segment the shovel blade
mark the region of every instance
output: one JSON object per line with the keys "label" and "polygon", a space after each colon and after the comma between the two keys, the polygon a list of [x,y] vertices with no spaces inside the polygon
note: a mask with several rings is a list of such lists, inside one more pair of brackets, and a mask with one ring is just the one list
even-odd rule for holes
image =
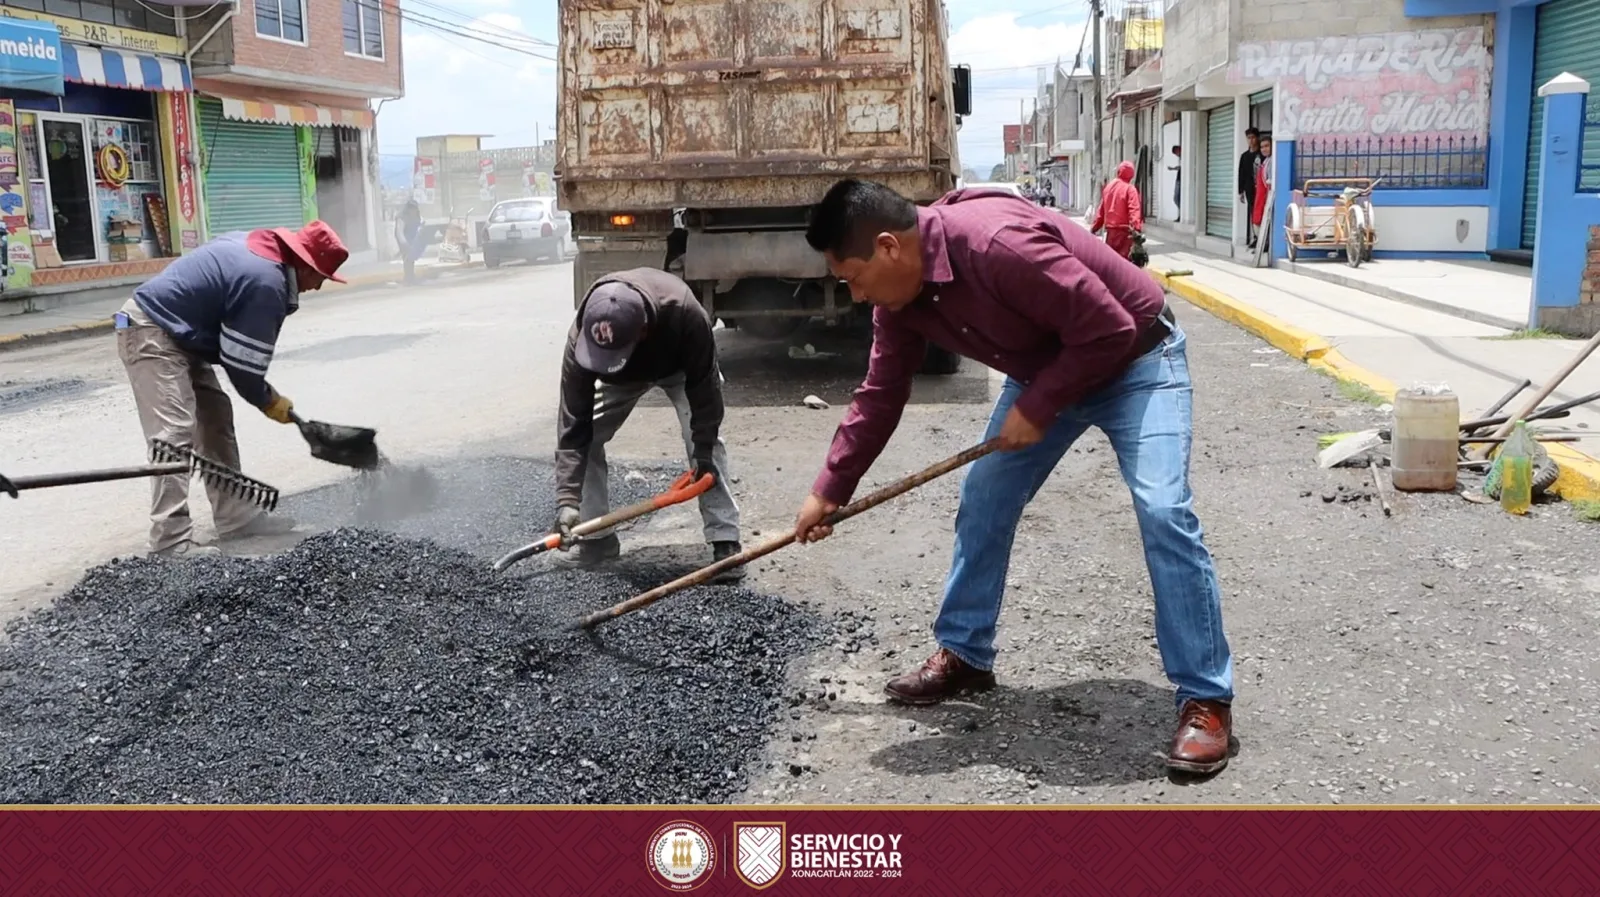
{"label": "shovel blade", "polygon": [[310,447],[312,456],[319,460],[343,466],[366,470],[374,469],[380,464],[380,456],[375,441],[376,431],[372,429],[331,424],[317,421],[305,421],[300,426],[302,435]]}

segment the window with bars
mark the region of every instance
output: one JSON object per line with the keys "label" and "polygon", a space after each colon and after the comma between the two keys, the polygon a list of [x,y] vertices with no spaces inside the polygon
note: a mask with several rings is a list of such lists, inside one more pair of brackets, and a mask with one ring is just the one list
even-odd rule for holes
{"label": "window with bars", "polygon": [[256,20],[256,30],[258,35],[297,43],[305,43],[305,21],[303,0],[255,0]]}
{"label": "window with bars", "polygon": [[376,59],[384,58],[382,0],[343,0],[343,36],[345,53]]}

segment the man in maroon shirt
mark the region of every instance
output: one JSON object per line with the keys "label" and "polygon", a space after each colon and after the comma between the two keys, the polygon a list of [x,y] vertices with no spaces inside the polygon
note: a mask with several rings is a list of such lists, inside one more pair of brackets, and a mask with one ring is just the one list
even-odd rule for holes
{"label": "man in maroon shirt", "polygon": [[847,502],[894,432],[930,341],[1007,374],[985,438],[999,438],[1003,450],[973,463],[963,484],[951,567],[934,633],[940,647],[920,668],[889,681],[885,691],[895,701],[920,706],[993,685],[994,639],[1015,532],[1022,511],[1078,437],[1095,426],[1110,439],[1133,500],[1155,598],[1156,633],[1164,667],[1176,690],[1179,719],[1166,762],[1175,770],[1210,775],[1227,765],[1231,732],[1232,656],[1223,631],[1218,582],[1192,503],[1188,475],[1193,411],[1184,335],[1167,308],[1163,291],[1147,275],[1071,220],[1002,191],[959,190],[922,209],[882,185],[846,179],[835,185],[815,209],[806,238],[859,301],[873,304],[874,340],[868,372],[835,436],[824,468],[798,515],[795,536],[807,543],[830,535],[825,517]]}

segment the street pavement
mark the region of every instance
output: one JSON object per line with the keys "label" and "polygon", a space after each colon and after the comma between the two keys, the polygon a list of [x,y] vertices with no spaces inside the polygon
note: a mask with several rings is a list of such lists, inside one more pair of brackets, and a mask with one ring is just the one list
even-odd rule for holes
{"label": "street pavement", "polygon": [[[1175,299],[1195,378],[1194,493],[1221,578],[1227,632],[1236,654],[1238,756],[1222,775],[1200,782],[1168,779],[1161,760],[1176,716],[1155,643],[1148,579],[1129,500],[1104,437],[1087,436],[1046,484],[1020,525],[999,637],[998,690],[942,707],[914,710],[886,706],[879,692],[886,678],[919,663],[933,647],[929,632],[947,567],[960,477],[954,474],[844,524],[828,542],[783,550],[753,565],[750,586],[825,613],[848,611],[867,618],[859,630],[818,646],[791,670],[789,707],[742,802],[841,803],[1590,803],[1600,791],[1590,708],[1600,701],[1600,665],[1590,635],[1600,618],[1600,581],[1588,563],[1595,530],[1557,503],[1518,519],[1451,494],[1390,496],[1395,515],[1383,515],[1365,470],[1316,468],[1316,436],[1376,424],[1382,415],[1262,341]],[[309,417],[377,427],[383,450],[403,464],[506,455],[548,458],[553,447],[560,351],[571,315],[570,266],[513,267],[428,288],[354,293],[308,305],[287,325],[271,379]],[[863,369],[867,344],[858,336],[818,329],[803,336],[817,352],[791,358],[783,347],[719,331],[728,408],[724,431],[748,543],[789,528]],[[0,381],[39,385],[22,400],[0,400],[0,471],[17,474],[138,463],[143,451],[130,397],[109,337],[0,353]],[[32,492],[0,503],[0,616],[49,603],[88,566],[143,548],[147,485],[135,482]],[[862,487],[866,491],[978,442],[999,381],[988,369],[971,365],[953,377],[920,379],[897,435]],[[349,478],[349,473],[311,460],[295,432],[242,408],[238,422],[247,471],[294,494]],[[623,533],[626,555],[692,567],[705,561],[693,505],[668,509]],[[626,423],[610,453],[621,462],[683,463],[674,412],[655,396]],[[539,533],[490,533],[481,552],[489,559]],[[832,404],[818,411],[800,404],[811,393]]]}
{"label": "street pavement", "polygon": [[[95,290],[92,298],[74,301],[44,310],[0,315],[0,349],[11,348],[6,344],[19,337],[34,338],[38,335],[62,328],[82,327],[106,322],[124,304],[136,287],[129,286],[119,290]],[[398,262],[351,265],[341,272],[348,284],[328,284],[321,290],[306,297],[311,301],[348,290],[397,285],[403,276],[403,268]],[[425,280],[454,275],[472,270],[470,265],[440,262],[436,257],[419,261],[416,267],[418,278]]]}

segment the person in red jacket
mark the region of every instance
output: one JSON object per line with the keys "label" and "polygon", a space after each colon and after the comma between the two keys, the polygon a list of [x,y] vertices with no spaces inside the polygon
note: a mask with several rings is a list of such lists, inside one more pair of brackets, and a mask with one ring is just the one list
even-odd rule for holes
{"label": "person in red jacket", "polygon": [[1115,179],[1106,185],[1091,231],[1097,233],[1104,229],[1106,233],[1105,242],[1123,257],[1128,259],[1134,245],[1132,230],[1142,231],[1143,224],[1141,197],[1133,185],[1134,167],[1130,161],[1124,161],[1119,164]]}
{"label": "person in red jacket", "polygon": [[1272,181],[1272,146],[1270,133],[1263,133],[1260,137],[1259,151],[1260,157],[1256,164],[1255,176],[1256,181],[1251,220],[1252,225],[1259,230],[1261,225],[1268,200],[1269,187]]}

